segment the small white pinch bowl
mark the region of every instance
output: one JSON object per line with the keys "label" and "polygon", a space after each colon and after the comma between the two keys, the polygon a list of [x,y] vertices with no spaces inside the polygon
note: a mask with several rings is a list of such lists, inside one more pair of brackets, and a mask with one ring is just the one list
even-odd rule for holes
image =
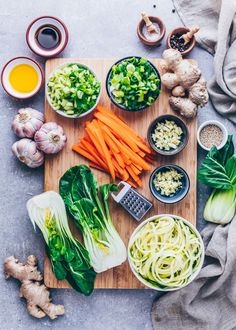
{"label": "small white pinch bowl", "polygon": [[[1,73],[1,82],[4,89],[9,95],[18,99],[27,99],[32,97],[39,92],[39,91],[43,85],[44,81],[44,75],[43,70],[38,62],[33,59],[29,57],[26,57],[22,56],[20,57],[16,57],[8,61],[4,66]],[[27,64],[33,67],[36,71],[38,75],[38,83],[34,90],[28,93],[24,93],[18,92],[11,86],[9,79],[9,75],[11,71],[15,66],[19,65],[21,64]]]}
{"label": "small white pinch bowl", "polygon": [[201,130],[205,127],[209,125],[214,125],[220,128],[223,134],[223,138],[221,144],[216,148],[219,150],[226,144],[228,136],[228,132],[225,126],[220,122],[216,120],[210,120],[203,122],[199,127],[197,133],[197,140],[200,147],[207,151],[208,151],[212,148],[209,148],[202,144],[201,139],[200,141],[200,136]]}

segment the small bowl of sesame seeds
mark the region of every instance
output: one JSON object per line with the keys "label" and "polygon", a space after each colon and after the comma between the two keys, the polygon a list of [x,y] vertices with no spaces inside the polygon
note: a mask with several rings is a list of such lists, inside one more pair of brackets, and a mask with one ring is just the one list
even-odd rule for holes
{"label": "small bowl of sesame seeds", "polygon": [[214,146],[218,147],[217,148],[217,149],[221,149],[225,144],[227,140],[228,134],[226,127],[220,122],[216,120],[210,120],[203,123],[202,123],[198,129],[197,134],[197,139],[198,143],[204,150],[208,151]]}

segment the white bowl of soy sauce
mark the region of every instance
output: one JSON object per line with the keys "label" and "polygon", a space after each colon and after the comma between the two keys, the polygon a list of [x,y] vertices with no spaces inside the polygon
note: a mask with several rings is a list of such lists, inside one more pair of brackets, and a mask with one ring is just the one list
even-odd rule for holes
{"label": "white bowl of soy sauce", "polygon": [[26,34],[26,40],[29,47],[34,53],[40,56],[49,58],[56,56],[62,52],[65,48],[68,42],[69,34],[68,36],[68,31],[64,23],[59,19],[55,17],[51,16],[41,16],[32,21],[27,29]]}

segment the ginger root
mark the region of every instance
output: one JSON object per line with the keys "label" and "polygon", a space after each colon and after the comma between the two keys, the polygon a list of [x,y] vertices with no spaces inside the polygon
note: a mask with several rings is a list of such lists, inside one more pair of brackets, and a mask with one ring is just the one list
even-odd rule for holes
{"label": "ginger root", "polygon": [[194,103],[188,98],[177,97],[171,96],[169,100],[169,102],[174,111],[179,111],[181,115],[187,118],[192,118],[196,115],[197,111],[197,105]]}
{"label": "ginger root", "polygon": [[173,88],[172,91],[172,95],[178,97],[178,96],[182,97],[185,96],[185,91],[184,87],[180,86],[177,86]]}
{"label": "ginger root", "polygon": [[170,48],[163,52],[163,58],[160,63],[162,70],[168,71],[161,76],[162,83],[167,89],[171,90],[172,96],[169,101],[169,102],[173,109],[179,111],[181,115],[185,116],[186,118],[190,118],[194,117],[197,113],[198,107],[202,107],[207,103],[209,98],[207,88],[206,81],[202,78],[200,69],[198,68],[197,64],[183,59],[181,54],[179,51]]}
{"label": "ginger root", "polygon": [[63,305],[56,305],[51,303],[50,294],[47,287],[43,284],[41,282],[43,278],[41,273],[37,269],[37,260],[35,256],[31,255],[27,258],[26,264],[21,263],[13,256],[6,258],[4,264],[4,270],[6,278],[12,277],[18,279],[21,283],[20,291],[19,292],[19,296],[25,298],[27,302],[27,309],[29,314],[37,318],[42,318],[48,315],[51,319],[55,319],[59,315],[63,315],[65,311]]}

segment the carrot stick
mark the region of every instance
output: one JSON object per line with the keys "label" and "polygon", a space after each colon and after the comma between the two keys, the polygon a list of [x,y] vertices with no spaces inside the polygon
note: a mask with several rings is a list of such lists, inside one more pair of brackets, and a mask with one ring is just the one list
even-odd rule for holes
{"label": "carrot stick", "polygon": [[138,175],[142,172],[138,169],[137,168],[134,164],[130,164],[130,167],[136,175]]}
{"label": "carrot stick", "polygon": [[126,165],[130,165],[132,163],[130,159],[126,154],[122,153],[121,154],[122,159],[123,157],[124,162]]}
{"label": "carrot stick", "polygon": [[123,159],[120,153],[117,153],[113,152],[113,154],[116,160],[121,168],[125,168],[125,164]]}
{"label": "carrot stick", "polygon": [[124,174],[124,170],[120,167],[118,163],[114,157],[112,157],[112,161],[114,165],[115,168],[122,177]]}
{"label": "carrot stick", "polygon": [[108,116],[112,118],[119,124],[129,131],[131,133],[141,140],[142,140],[140,136],[131,128],[118,116],[110,110],[99,105],[98,107],[97,105],[97,110],[102,113],[106,116]]}
{"label": "carrot stick", "polygon": [[94,134],[95,134],[98,141],[101,146],[102,152],[106,160],[106,163],[108,167],[110,173],[113,181],[115,181],[115,173],[114,166],[113,166],[110,153],[107,147],[105,142],[101,131],[100,128],[96,127],[94,127]]}
{"label": "carrot stick", "polygon": [[[125,163],[125,164],[130,165],[131,163],[131,158],[130,156],[125,149],[124,147],[123,149],[123,144],[118,140],[115,137],[112,133],[107,126],[105,126],[104,124],[103,129],[109,136],[117,146],[120,151],[121,151],[121,156],[123,159]],[[147,167],[149,165],[146,162],[145,163],[144,168],[145,166]],[[143,168],[142,164],[143,165],[142,160],[140,165],[141,167],[142,168]],[[133,155],[136,155],[134,152]],[[143,159],[139,157],[141,160]],[[134,158],[134,156],[133,157],[132,161]],[[138,155],[136,156],[138,157]]]}
{"label": "carrot stick", "polygon": [[[95,163],[91,162],[89,164],[90,167],[95,168],[103,172],[110,174],[108,170],[101,167]],[[116,177],[122,180],[125,180],[117,173],[116,172]]]}
{"label": "carrot stick", "polygon": [[140,157],[143,157],[141,158],[145,157],[146,154],[142,151],[140,150],[138,153]]}
{"label": "carrot stick", "polygon": [[142,171],[142,167],[136,164],[132,164],[141,172]]}
{"label": "carrot stick", "polygon": [[[117,146],[118,147],[118,151],[120,152],[120,148],[118,146],[119,141],[116,138],[113,134],[109,129],[108,127],[104,125],[100,122],[99,121],[99,125],[100,123],[104,126],[101,127],[103,127],[103,131],[107,132],[106,133],[110,138]],[[131,163],[130,159],[129,158],[126,154],[122,154],[122,153],[120,154],[125,164],[130,165]]]}
{"label": "carrot stick", "polygon": [[131,177],[133,178],[136,183],[139,179],[139,178],[134,172],[130,166],[126,166],[128,167],[126,168]]}
{"label": "carrot stick", "polygon": [[106,173],[108,173],[108,170],[103,168],[103,167],[100,166],[95,163],[91,162],[89,162],[89,166],[93,168],[95,168]]}
{"label": "carrot stick", "polygon": [[117,143],[118,147],[121,151],[123,153],[127,155],[134,163],[135,164],[137,164],[143,168],[141,169],[150,170],[150,167],[147,162],[142,159],[139,155],[135,154],[132,150],[122,143],[118,141]]}
{"label": "carrot stick", "polygon": [[82,139],[80,142],[86,149],[86,150],[90,152],[90,153],[97,161],[101,166],[105,168],[107,167],[105,163],[99,156],[96,149],[89,143],[86,141]]}
{"label": "carrot stick", "polygon": [[125,128],[120,122],[118,124],[117,122],[113,117],[111,118],[105,117],[105,115],[101,113],[98,112],[94,114],[94,116],[103,122],[112,129],[118,134],[119,134],[124,141],[136,152],[138,152],[137,148],[139,147],[141,149],[147,153],[151,153],[151,150],[145,143],[134,131],[129,128],[129,126],[125,124]]}
{"label": "carrot stick", "polygon": [[122,179],[123,181],[127,181],[129,178],[129,174],[125,168],[123,171],[123,175]]}
{"label": "carrot stick", "polygon": [[155,159],[151,158],[146,156],[146,157],[143,158],[149,163],[154,165],[155,163]]}
{"label": "carrot stick", "polygon": [[104,123],[110,128],[118,134],[123,141],[127,144],[128,144],[131,149],[135,152],[138,152],[139,150],[135,141],[132,139],[131,138],[129,134],[127,134],[127,130],[126,130],[121,126],[116,123],[113,119],[106,117],[102,114],[97,112],[97,113],[94,114],[94,116]]}
{"label": "carrot stick", "polygon": [[119,150],[117,146],[116,145],[104,130],[102,130],[103,136],[106,143],[109,147],[114,153],[119,153]]}
{"label": "carrot stick", "polygon": [[95,135],[93,130],[90,125],[92,124],[87,124],[89,125],[86,125],[85,129],[88,134],[90,139],[93,143],[97,151],[100,155],[103,160],[104,160],[103,155],[101,152],[101,146],[98,141]]}
{"label": "carrot stick", "polygon": [[90,160],[95,163],[97,163],[97,160],[88,152],[79,146],[77,145],[75,146],[74,147],[73,145],[72,150],[80,154],[86,158]]}
{"label": "carrot stick", "polygon": [[[108,173],[108,171],[107,170],[92,162],[90,162],[89,165],[91,167],[99,170],[103,172]],[[133,179],[127,179],[125,180],[125,179],[121,177],[117,174],[116,176],[120,179],[121,179],[125,181],[130,184],[132,187],[137,188],[137,185],[131,180]],[[129,176],[127,177],[129,178]]]}

